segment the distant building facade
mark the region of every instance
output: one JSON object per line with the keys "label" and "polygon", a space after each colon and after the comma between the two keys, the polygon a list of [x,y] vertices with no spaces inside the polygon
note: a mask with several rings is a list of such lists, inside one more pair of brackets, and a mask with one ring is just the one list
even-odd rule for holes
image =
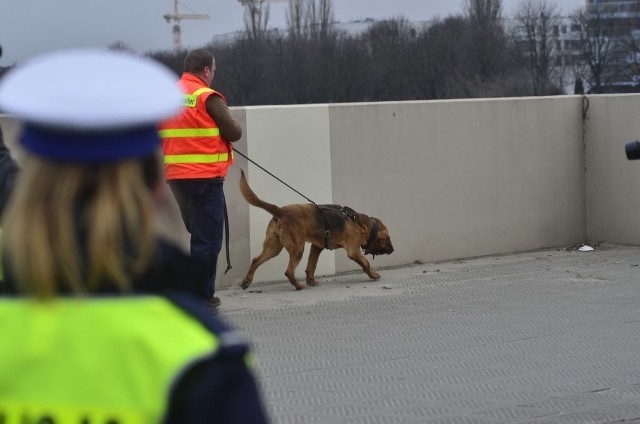
{"label": "distant building facade", "polygon": [[[580,26],[575,20],[573,16],[566,16],[561,18],[559,22],[553,26],[553,33],[555,45],[551,53],[565,93],[573,93],[574,84],[578,75],[587,73],[584,69],[584,60]],[[640,44],[640,0],[585,0],[585,9],[588,19],[596,19],[600,21],[599,25],[614,27],[616,37],[620,42],[627,43],[634,39]],[[606,92],[640,92],[640,79],[639,70],[640,56],[630,46],[628,56],[624,61],[630,66],[626,72],[617,72],[617,76],[609,76],[603,88]],[[512,19],[506,19],[507,27],[511,27],[516,35],[516,44],[521,44],[523,49],[527,48],[527,42],[524,38],[524,32],[518,29],[518,24]],[[587,79],[583,81],[586,91],[590,89],[592,82]]]}
{"label": "distant building facade", "polygon": [[639,8],[640,2],[639,0],[587,0],[586,3],[587,10],[591,10],[598,7],[603,7],[610,13],[633,13],[638,12]]}

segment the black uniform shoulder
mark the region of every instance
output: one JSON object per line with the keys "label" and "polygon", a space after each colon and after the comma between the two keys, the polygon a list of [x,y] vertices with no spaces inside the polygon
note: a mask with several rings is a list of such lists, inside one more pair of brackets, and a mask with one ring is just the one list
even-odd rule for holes
{"label": "black uniform shoulder", "polygon": [[136,279],[133,285],[136,293],[146,293],[155,294],[167,290],[182,290],[190,292],[197,292],[197,283],[206,277],[206,270],[203,265],[193,259],[173,244],[160,238],[157,242],[155,255],[152,263],[147,271]]}
{"label": "black uniform shoulder", "polygon": [[249,344],[241,335],[211,313],[206,303],[200,298],[185,292],[171,291],[164,294],[174,305],[184,311],[218,337],[220,345],[216,354],[192,364],[179,375],[171,389],[165,423],[178,423],[183,424],[220,422],[225,423],[262,424],[268,421],[259,388],[246,359],[249,352]]}
{"label": "black uniform shoulder", "polygon": [[164,296],[175,305],[189,315],[200,324],[219,338],[220,348],[228,352],[235,352],[239,354],[245,354],[248,350],[248,341],[222,320],[212,314],[209,305],[201,298],[190,293],[180,290],[167,290],[161,293]]}

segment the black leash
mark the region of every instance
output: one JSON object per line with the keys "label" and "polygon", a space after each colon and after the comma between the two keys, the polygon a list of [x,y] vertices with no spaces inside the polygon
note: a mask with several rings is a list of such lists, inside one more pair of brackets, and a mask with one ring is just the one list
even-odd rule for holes
{"label": "black leash", "polygon": [[[223,195],[224,207],[224,220],[225,242],[225,250],[227,262],[227,267],[224,272],[225,276],[232,267],[230,261],[229,234],[229,225],[227,209],[226,200]],[[315,205],[319,208],[317,204],[305,196],[301,193],[290,186],[260,165],[258,164],[236,149],[232,148],[235,152],[249,161],[255,165],[292,190],[303,197],[310,202]]]}
{"label": "black leash", "polygon": [[233,146],[232,150],[250,162],[255,165],[268,174],[286,186],[296,193],[298,194],[311,203],[317,206],[318,206],[316,203],[298,191],[273,174],[257,163],[244,154],[239,151],[234,147]]}
{"label": "black leash", "polygon": [[227,263],[227,267],[224,272],[225,276],[232,267],[230,262],[229,245],[229,225],[227,209],[226,199],[223,194],[224,210],[224,219],[225,241],[226,255]]}
{"label": "black leash", "polygon": [[[340,213],[357,222],[357,213],[352,209],[348,207],[342,207],[336,208],[329,206],[320,206],[313,201],[289,185],[279,178],[238,150],[234,146],[232,150],[268,174],[317,207],[322,218],[325,238],[325,248],[329,249],[328,244],[328,240],[330,236],[330,232],[325,228],[327,227],[325,218],[324,211],[330,211]],[[377,221],[372,218],[372,223],[374,227],[371,232],[366,247],[370,244],[377,234]],[[228,250],[228,243],[227,248]]]}
{"label": "black leash", "polygon": [[323,223],[325,239],[325,248],[328,248],[328,241],[330,234],[326,229],[326,222],[323,210],[323,208],[307,197],[289,185],[279,178],[257,163],[244,154],[240,152],[234,147],[231,149],[243,157],[280,182],[292,190],[317,207],[319,211],[322,218]]}

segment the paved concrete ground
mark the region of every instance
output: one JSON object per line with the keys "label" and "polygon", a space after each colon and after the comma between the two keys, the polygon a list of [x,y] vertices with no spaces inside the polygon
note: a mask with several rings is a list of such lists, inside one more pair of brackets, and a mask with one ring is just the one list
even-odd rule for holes
{"label": "paved concrete ground", "polygon": [[594,251],[552,250],[435,264],[417,264],[409,268],[382,270],[382,279],[374,283],[359,272],[321,279],[321,286],[297,292],[286,282],[261,283],[259,270],[254,284],[247,293],[236,287],[220,290],[222,317],[251,338],[257,359],[257,373],[273,423],[481,423],[604,423],[640,420],[640,248],[604,245]]}

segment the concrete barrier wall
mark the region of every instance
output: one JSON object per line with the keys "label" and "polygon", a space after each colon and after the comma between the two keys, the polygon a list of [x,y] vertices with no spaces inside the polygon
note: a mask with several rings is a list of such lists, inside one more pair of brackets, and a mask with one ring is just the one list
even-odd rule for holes
{"label": "concrete barrier wall", "polygon": [[626,143],[640,138],[640,121],[638,117],[640,110],[640,95],[601,95],[589,97],[587,117],[585,124],[587,149],[586,150],[586,194],[588,226],[588,239],[595,242],[604,241],[621,244],[640,245],[640,161],[630,161],[626,159],[624,147]]}
{"label": "concrete barrier wall", "polygon": [[[517,251],[575,243],[584,239],[585,231],[582,131],[578,97],[557,98],[452,101],[340,106],[332,107],[332,144],[334,200],[340,202],[351,201],[353,207],[381,217],[388,226],[395,241],[396,251],[392,256],[376,258],[378,267]],[[338,270],[353,269],[352,265],[339,259]]]}
{"label": "concrete barrier wall", "polygon": [[[376,257],[372,262],[376,268],[520,251],[577,244],[588,239],[640,244],[640,228],[634,232],[624,231],[640,208],[640,196],[633,182],[640,181],[640,164],[627,163],[623,149],[624,143],[640,134],[640,126],[631,117],[640,96],[590,96],[587,126],[583,128],[583,98],[578,96],[526,98],[231,108],[246,132],[235,148],[316,203],[338,203],[379,218],[388,226],[396,250],[392,255]],[[218,285],[222,287],[240,282],[253,256],[259,254],[270,214],[246,204],[238,189],[239,169],[244,169],[254,191],[263,199],[273,204],[306,203],[305,199],[236,153],[236,161],[227,178],[225,186],[231,226],[230,246],[232,269],[224,276],[225,256],[222,251],[218,265]],[[358,265],[347,259],[343,250],[323,252],[316,274],[323,275],[360,269]],[[288,259],[285,252],[258,269],[254,281],[283,280]],[[189,239],[180,222],[174,219],[171,230],[186,248]],[[15,124],[8,117],[0,120],[8,138],[16,136]],[[307,254],[296,272],[303,279]]]}

